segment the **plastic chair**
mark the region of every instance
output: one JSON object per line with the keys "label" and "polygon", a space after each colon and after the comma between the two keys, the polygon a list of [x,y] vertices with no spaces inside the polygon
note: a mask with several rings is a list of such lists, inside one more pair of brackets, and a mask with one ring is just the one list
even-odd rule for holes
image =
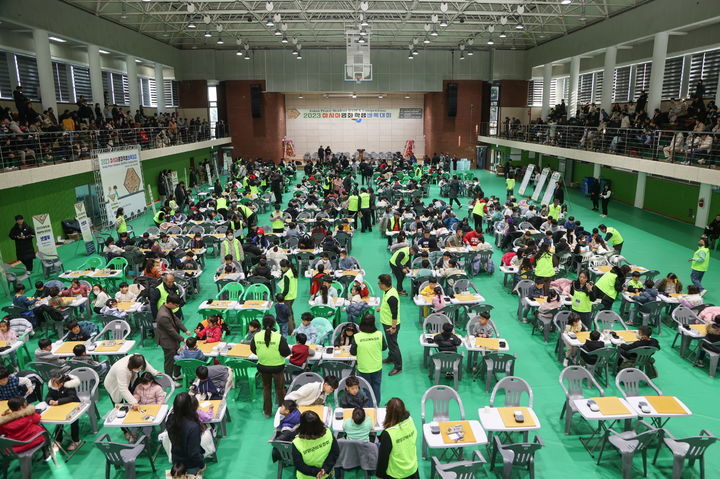
{"label": "plastic chair", "polygon": [[80,385],[76,389],[77,395],[81,402],[86,402],[91,404],[92,411],[89,415],[93,433],[97,435],[98,427],[98,420],[101,416],[97,407],[97,403],[99,400],[98,389],[100,381],[98,373],[90,367],[78,367],[68,372],[80,380]]}
{"label": "plastic chair", "polygon": [[594,319],[595,329],[599,331],[614,330],[616,324],[621,324],[621,329],[626,330],[628,329],[625,323],[619,315],[613,311],[609,310],[602,310],[597,313]]}
{"label": "plastic chair", "polygon": [[360,469],[362,470],[366,479],[374,476],[374,468],[370,469],[362,469],[363,464],[377,464],[378,447],[373,443],[365,441],[355,441],[341,438],[337,440],[339,450],[339,454],[334,468],[335,474],[338,479],[343,479],[345,471]]}
{"label": "plastic chair", "polygon": [[652,356],[659,350],[656,348],[647,346],[645,347],[640,347],[632,349],[633,358],[628,360],[632,361],[634,368],[638,369],[642,371],[646,371],[648,365],[652,364]]}
{"label": "plastic chair", "polygon": [[315,317],[311,322],[311,324],[315,329],[317,333],[317,337],[316,342],[319,345],[324,345],[328,342],[332,335],[334,330],[332,323],[328,319],[324,317]]}
{"label": "plastic chair", "polygon": [[534,287],[534,282],[528,279],[523,279],[518,282],[515,286],[514,290],[512,290],[518,294],[518,303],[517,318],[520,322],[523,318],[523,299],[528,296],[532,287]]}
{"label": "plastic chair", "polygon": [[104,268],[105,262],[102,258],[96,257],[89,258],[79,267],[76,269],[81,271],[93,269],[99,269]]}
{"label": "plastic chair", "polygon": [[645,395],[640,393],[640,387],[644,385],[653,389],[656,395],[661,396],[662,392],[646,374],[640,370],[635,368],[627,368],[620,371],[616,377],[615,382],[618,391],[620,391],[624,398]]}
{"label": "plastic chair", "polygon": [[210,361],[203,361],[196,359],[181,359],[175,361],[175,365],[180,368],[183,381],[183,388],[187,389],[194,379],[196,374],[195,372],[197,367],[207,365]]}
{"label": "plastic chair", "polygon": [[48,383],[50,380],[54,371],[59,370],[68,369],[65,367],[50,363],[38,361],[32,361],[34,362],[27,363],[24,368],[36,372],[40,376],[44,383]]}
{"label": "plastic chair", "polygon": [[248,390],[251,401],[255,401],[256,391],[256,382],[257,366],[255,362],[240,358],[226,358],[223,362],[223,364],[232,370],[237,390],[237,396],[236,400],[240,399],[241,392],[238,386],[238,382],[243,379],[247,381],[248,385]]}
{"label": "plastic chair", "polygon": [[284,382],[286,387],[290,385],[293,381],[295,377],[305,372],[304,368],[291,364],[286,364],[284,370]]}
{"label": "plastic chair", "polygon": [[271,293],[269,288],[264,284],[258,283],[250,284],[245,290],[243,296],[243,301],[251,300],[266,301],[271,301],[272,299]]}
{"label": "plastic chair", "polygon": [[162,387],[166,394],[165,399],[166,403],[173,395],[175,391],[175,383],[173,379],[167,374],[162,373],[155,376],[155,381]]}
{"label": "plastic chair", "polygon": [[[664,431],[664,435],[663,442],[673,455],[673,468],[672,479],[682,479],[685,461],[689,462],[690,467],[693,467],[695,460],[699,462],[701,479],[705,478],[705,469],[704,456],[708,447],[717,441],[717,437],[713,436],[708,430],[703,429],[698,436],[682,438],[676,438],[668,431]],[[653,462],[655,464],[659,450],[659,447]]]}
{"label": "plastic chair", "polygon": [[512,376],[507,376],[498,382],[493,389],[489,403],[491,407],[494,407],[496,395],[501,391],[504,391],[505,395],[504,406],[509,407],[519,407],[523,393],[527,393],[529,397],[528,407],[533,408],[533,393],[528,383],[523,378]]}
{"label": "plastic chair", "polygon": [[[426,390],[421,400],[421,418],[423,427],[428,422],[441,422],[450,420],[450,406],[453,402],[457,404],[459,411],[460,420],[465,420],[465,414],[462,400],[456,391],[448,386],[436,385]],[[426,406],[428,402],[432,402],[433,413],[427,422]],[[422,449],[422,458],[426,460],[427,452],[427,443],[423,438]]]}
{"label": "plastic chair", "polygon": [[339,379],[342,378],[346,378],[353,374],[355,368],[354,365],[346,362],[329,360],[327,361],[323,360],[317,364],[315,371],[323,377],[330,375],[330,376],[334,376]]}
{"label": "plastic chair", "polygon": [[484,477],[483,471],[486,460],[477,449],[473,454],[477,460],[471,461],[465,461],[443,464],[439,461],[437,457],[432,457],[431,471],[430,478],[434,479],[436,474],[441,479],[475,479],[480,477]]}
{"label": "plastic chair", "polygon": [[484,359],[485,375],[485,388],[486,392],[490,392],[490,388],[492,381],[497,379],[497,374],[500,373],[506,374],[506,377],[513,377],[514,373],[514,368],[516,359],[516,355],[499,352],[492,352],[487,354]]}
{"label": "plastic chair", "polygon": [[97,335],[92,339],[95,341],[101,340],[106,333],[108,333],[108,340],[124,340],[132,333],[131,327],[128,322],[120,319],[114,319],[116,320],[109,321]]}
{"label": "plastic chair", "polygon": [[[370,407],[376,408],[378,407],[377,400],[375,397],[374,392],[369,382],[362,377],[356,376],[359,382],[360,391],[364,391],[368,398],[370,398]],[[338,407],[340,403],[339,400],[339,393],[345,391],[346,385],[347,377],[344,377],[339,380],[338,388],[334,392],[334,404]]]}
{"label": "plastic chair", "polygon": [[[34,454],[43,448],[46,456],[50,455],[57,466],[57,463],[50,444],[52,444],[48,431],[43,431],[24,441],[19,441],[10,439],[0,436],[0,455],[3,459],[3,466],[7,477],[7,467],[9,462],[16,459],[20,462],[20,474],[23,479],[30,479],[32,476],[32,462]],[[31,443],[40,436],[44,436],[44,442],[26,451],[16,453],[12,447],[26,445]]]}
{"label": "plastic chair", "polygon": [[125,275],[127,268],[129,264],[127,260],[123,257],[114,257],[105,265],[105,269],[122,270],[124,275]]}
{"label": "plastic chair", "polygon": [[430,362],[429,375],[435,385],[438,385],[440,380],[441,374],[446,373],[453,373],[454,389],[458,390],[458,384],[461,377],[463,356],[461,354],[450,352],[438,352],[430,356]]}
{"label": "plastic chair", "polygon": [[64,272],[64,266],[61,260],[58,255],[51,255],[38,251],[36,254],[40,260],[44,278],[47,278],[50,273],[60,272]]}
{"label": "plastic chair", "polygon": [[239,283],[235,282],[230,282],[232,283],[225,284],[221,290],[217,294],[215,299],[221,300],[227,295],[227,300],[234,301],[240,301],[242,294],[243,296],[244,289],[243,285]]}
{"label": "plastic chair", "polygon": [[534,441],[530,442],[507,444],[502,443],[498,434],[494,438],[494,446],[492,456],[490,462],[490,469],[493,469],[497,453],[499,453],[503,462],[503,479],[510,479],[512,472],[514,466],[527,467],[530,479],[534,479],[534,456],[536,452],[542,448],[544,444],[540,436],[536,435]]}
{"label": "plastic chair", "polygon": [[20,264],[12,266],[3,263],[2,267],[5,271],[5,273],[11,292],[15,285],[21,283],[26,280],[28,280],[28,284],[32,289],[32,285],[30,279],[30,274],[24,265]]}
{"label": "plastic chair", "polygon": [[636,424],[634,430],[619,433],[612,429],[609,429],[610,434],[607,439],[607,441],[603,441],[598,457],[597,463],[599,466],[606,443],[609,443],[619,451],[622,461],[623,479],[631,479],[633,476],[632,465],[634,456],[637,452],[641,453],[643,461],[643,476],[647,478],[647,451],[650,446],[662,431],[651,426],[640,419]]}
{"label": "plastic chair", "polygon": [[[678,338],[682,335],[680,330],[684,325],[697,324],[701,323],[700,317],[690,309],[684,306],[678,306],[672,311],[671,316],[672,320],[677,324],[678,328],[675,337],[671,346],[674,348]],[[683,337],[683,344],[681,344],[681,354],[683,351],[685,341]]]}
{"label": "plastic chair", "polygon": [[442,313],[432,313],[425,318],[423,322],[423,332],[427,334],[438,334],[442,332],[442,328],[444,324],[448,323],[453,324],[449,317]]}
{"label": "plastic chair", "polygon": [[586,354],[595,357],[595,363],[593,364],[588,363],[584,366],[593,374],[595,378],[599,378],[603,383],[603,385],[607,387],[610,376],[610,372],[617,369],[617,363],[618,351],[615,347],[610,346],[584,353]]}
{"label": "plastic chair", "polygon": [[278,458],[277,465],[277,479],[283,479],[283,471],[285,467],[294,467],[294,461],[292,455],[292,442],[271,440],[270,443],[272,447],[277,453]]}
{"label": "plastic chair", "polygon": [[[137,439],[135,443],[129,444],[111,442],[109,434],[105,434],[95,441],[95,445],[101,450],[104,455],[106,460],[105,469],[105,475],[106,479],[110,478],[111,465],[116,469],[124,469],[126,479],[134,479],[136,476],[135,465],[138,458],[145,450],[145,443],[146,438],[144,435]],[[152,456],[148,452],[148,457],[153,473],[156,471]]]}
{"label": "plastic chair", "polygon": [[298,389],[302,386],[310,383],[319,382],[324,382],[323,377],[316,373],[312,372],[304,372],[304,373],[297,375],[292,381],[286,392],[288,394]]}
{"label": "plastic chair", "polygon": [[154,320],[150,311],[140,311],[134,315],[136,322],[140,329],[140,347],[143,347],[144,341],[147,337],[154,338],[154,331],[156,327],[156,324]]}
{"label": "plastic chair", "polygon": [[330,306],[324,305],[319,305],[310,307],[310,312],[314,318],[320,317],[325,318],[329,320],[333,320],[335,316],[336,312],[336,308]]}
{"label": "plastic chair", "polygon": [[565,415],[565,435],[570,433],[573,415],[578,412],[574,402],[575,400],[585,398],[585,384],[589,388],[593,387],[598,390],[600,397],[604,396],[604,391],[599,385],[589,371],[583,367],[579,366],[568,366],[561,373],[559,379],[560,384],[564,391],[566,396],[566,400],[560,415],[561,420]]}

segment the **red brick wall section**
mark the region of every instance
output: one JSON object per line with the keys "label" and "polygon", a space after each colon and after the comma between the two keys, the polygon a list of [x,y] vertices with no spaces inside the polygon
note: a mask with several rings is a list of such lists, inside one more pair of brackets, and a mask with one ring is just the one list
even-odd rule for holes
{"label": "red brick wall section", "polygon": [[528,81],[524,80],[502,80],[500,83],[500,107],[527,107],[528,91]]}
{"label": "red brick wall section", "polygon": [[[466,157],[472,161],[475,157],[475,148],[480,127],[480,122],[487,121],[489,98],[489,87],[486,82],[477,80],[445,80],[443,86],[443,92],[426,93],[424,101],[424,116],[425,152],[430,157],[435,153],[443,152],[462,157]],[[458,84],[457,99],[457,116],[449,117],[447,113],[447,85],[450,81]]]}
{"label": "red brick wall section", "polygon": [[208,86],[206,80],[185,80],[178,82],[178,90],[179,94],[180,108],[208,108]]}
{"label": "red brick wall section", "polygon": [[286,133],[285,118],[285,95],[281,93],[262,93],[261,108],[262,117],[258,118],[252,118],[251,109],[251,85],[260,83],[264,92],[265,86],[265,81],[243,81],[238,80],[223,82],[227,120],[236,156],[259,158],[278,162],[282,156],[282,140]]}

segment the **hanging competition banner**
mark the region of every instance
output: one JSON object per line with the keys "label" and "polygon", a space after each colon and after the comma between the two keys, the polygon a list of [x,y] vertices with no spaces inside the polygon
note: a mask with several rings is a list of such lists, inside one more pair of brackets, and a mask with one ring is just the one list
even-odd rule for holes
{"label": "hanging competition banner", "polygon": [[38,251],[39,251],[50,256],[56,256],[58,255],[53,234],[52,225],[49,214],[33,215],[33,223],[35,231]]}
{"label": "hanging competition banner", "polygon": [[99,169],[108,221],[111,222],[115,217],[117,209],[121,207],[125,210],[125,215],[133,217],[142,213],[146,208],[139,149],[133,148],[122,150],[102,152],[97,153]]}
{"label": "hanging competition banner", "polygon": [[173,170],[172,169],[171,173],[172,191],[174,192],[175,187],[177,186],[179,182],[178,173],[177,171]]}
{"label": "hanging competition banner", "polygon": [[212,185],[213,184],[211,171],[209,163],[206,163],[205,165],[206,169],[208,184]]}
{"label": "hanging competition banner", "polygon": [[91,224],[86,212],[85,204],[82,202],[74,203],[75,213],[75,217],[79,224],[83,240],[85,244],[87,254],[90,255],[95,252],[95,244],[91,229]]}
{"label": "hanging competition banner", "polygon": [[152,188],[148,185],[147,189],[149,197],[149,203],[153,211],[153,217],[157,212],[154,197],[152,192]]}
{"label": "hanging competition banner", "polygon": [[534,164],[529,164],[526,169],[522,182],[518,191],[519,195],[523,195],[525,192],[529,183],[530,179],[532,176],[535,166]]}
{"label": "hanging competition banner", "polygon": [[536,201],[539,199],[541,191],[542,191],[548,176],[549,176],[551,169],[546,167],[542,171],[535,186],[532,197],[533,200]]}
{"label": "hanging competition banner", "polygon": [[287,117],[292,120],[299,119],[323,119],[346,120],[352,120],[359,123],[364,120],[416,119],[420,121],[423,117],[423,108],[364,108],[342,107],[329,107],[327,108],[292,108],[286,111]]}
{"label": "hanging competition banner", "polygon": [[555,171],[557,172],[553,172],[544,195],[542,199],[541,204],[548,204],[548,205],[552,202],[552,198],[554,193],[555,187],[559,180],[561,176],[560,172]]}

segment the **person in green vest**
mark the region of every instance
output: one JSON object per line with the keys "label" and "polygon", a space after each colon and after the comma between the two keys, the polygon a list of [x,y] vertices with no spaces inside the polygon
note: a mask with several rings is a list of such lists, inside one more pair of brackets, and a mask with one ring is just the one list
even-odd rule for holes
{"label": "person in green vest", "polygon": [[242,245],[238,239],[234,237],[233,231],[227,230],[225,239],[220,243],[221,255],[223,258],[228,255],[232,256],[234,261],[236,261],[242,265],[244,261],[244,250]]}
{"label": "person in green vest", "polygon": [[275,205],[275,209],[271,215],[271,226],[273,233],[284,233],[285,224],[284,219],[284,215],[280,208],[282,207],[279,203]]}
{"label": "person in green vest", "polygon": [[153,218],[153,220],[156,226],[158,226],[165,222],[165,219],[167,215],[167,210],[166,206],[161,208],[156,212]]}
{"label": "person in green vest", "polygon": [[398,337],[400,326],[400,304],[398,292],[392,285],[392,280],[389,274],[381,274],[378,278],[378,286],[383,292],[380,305],[375,311],[380,313],[380,321],[383,327],[388,348],[388,358],[382,363],[393,364],[394,366],[388,376],[394,376],[402,371],[402,356],[398,342]]}
{"label": "person in green vest", "polygon": [[244,217],[246,225],[248,226],[248,231],[251,226],[257,225],[257,214],[253,209],[246,205],[240,204],[238,207],[238,212]]}
{"label": "person in green vest", "polygon": [[124,208],[118,208],[116,215],[115,224],[116,230],[119,238],[122,233],[126,233],[128,232],[126,220],[124,214]]}
{"label": "person in green vest", "polygon": [[293,439],[291,452],[296,472],[296,479],[323,479],[329,477],[339,456],[339,447],[336,439],[331,431],[314,411],[305,411],[301,417],[297,432],[297,436]]}
{"label": "person in green vest", "polygon": [[227,219],[228,217],[228,209],[227,198],[223,196],[217,196],[216,201],[216,208],[217,212],[223,216],[223,218]]}
{"label": "person in green vest", "polygon": [[514,193],[514,189],[516,181],[514,177],[510,176],[509,175],[506,179],[506,197],[508,198],[512,197]]}
{"label": "person in green vest", "polygon": [[354,335],[354,341],[350,349],[350,354],[357,357],[357,372],[359,376],[364,378],[370,385],[373,391],[377,404],[381,404],[382,357],[382,351],[387,350],[387,344],[382,334],[377,328],[374,316],[370,312],[366,312],[360,321],[359,332]]}
{"label": "person in green vest", "polygon": [[555,198],[552,203],[548,208],[548,213],[546,217],[556,219],[554,220],[559,221],[562,208],[562,207],[559,202],[559,199]]}
{"label": "person in green vest", "polygon": [[535,269],[534,271],[536,284],[543,284],[543,295],[547,296],[549,292],[551,282],[556,273],[554,263],[556,260],[554,255],[549,251],[550,243],[542,242],[535,256]]}
{"label": "person in green vest", "polygon": [[418,479],[417,430],[414,422],[401,399],[394,397],[387,403],[385,420],[383,425],[384,429],[379,438],[378,464],[376,470],[376,477],[383,479]]}
{"label": "person in green vest", "polygon": [[275,390],[276,406],[280,405],[284,399],[285,393],[284,376],[285,358],[292,354],[286,340],[275,328],[276,324],[272,315],[266,314],[262,320],[263,332],[256,333],[250,342],[250,351],[257,356],[257,370],[261,374],[263,386],[263,411],[266,418],[272,417],[272,387],[274,382]]}
{"label": "person in green vest", "polygon": [[280,261],[281,277],[281,281],[279,288],[284,297],[284,303],[290,311],[289,321],[288,323],[290,332],[294,331],[294,318],[293,305],[294,301],[297,297],[298,285],[297,272],[289,260],[285,259]]}
{"label": "person in green vest", "polygon": [[617,296],[623,289],[627,275],[630,273],[631,269],[627,264],[620,266],[613,266],[610,271],[602,275],[598,281],[594,285],[592,291],[596,298],[600,299],[605,310],[610,310]]}
{"label": "person in green vest", "polygon": [[[151,313],[153,318],[156,318],[159,308],[167,302],[167,298],[171,293],[181,297],[182,296],[178,287],[174,280],[175,279],[174,274],[170,273],[164,275],[160,284],[150,290],[148,297]],[[182,318],[182,310],[179,308],[184,304],[184,300],[173,312]]]}
{"label": "person in green vest", "polygon": [[361,232],[372,231],[371,218],[371,196],[366,188],[362,188],[359,197],[359,205],[361,217]]}
{"label": "person in green vest", "polygon": [[484,214],[484,208],[487,202],[480,194],[477,194],[473,204],[472,213],[475,229],[482,231],[482,226]]}
{"label": "person in green vest", "polygon": [[409,268],[408,265],[411,258],[416,252],[415,247],[411,246],[406,246],[399,248],[394,252],[389,261],[390,268],[396,279],[398,294],[402,296],[407,296],[407,294],[403,288],[403,281],[407,272],[409,272]]}
{"label": "person in green vest", "polygon": [[359,208],[359,197],[356,190],[353,190],[348,197],[348,207],[347,207],[349,215],[355,220],[353,225],[356,230],[357,228],[357,219]]}
{"label": "person in green vest", "polygon": [[698,248],[689,260],[691,263],[691,282],[701,290],[701,292],[706,290],[701,283],[703,277],[709,266],[710,256],[709,249],[707,245],[706,239],[702,238],[697,242]]}
{"label": "person in green vest", "polygon": [[577,280],[573,281],[571,286],[570,293],[572,300],[572,304],[571,309],[579,315],[584,326],[589,330],[595,329],[592,325],[592,304],[595,299],[593,291],[593,285],[589,280],[589,274],[587,270],[580,270]]}
{"label": "person in green vest", "polygon": [[618,230],[612,227],[609,227],[603,224],[599,224],[598,228],[605,236],[604,240],[613,247],[617,254],[621,254],[622,249],[624,244],[624,240],[622,236]]}

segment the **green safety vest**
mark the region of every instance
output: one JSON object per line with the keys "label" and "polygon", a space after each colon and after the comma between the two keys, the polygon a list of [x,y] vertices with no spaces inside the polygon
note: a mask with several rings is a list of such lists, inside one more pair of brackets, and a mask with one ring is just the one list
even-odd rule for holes
{"label": "green safety vest", "polygon": [[243,215],[246,219],[250,217],[254,212],[252,209],[245,205],[240,205],[239,204],[238,209]]}
{"label": "green safety vest", "polygon": [[[154,222],[159,225],[160,224],[164,221],[164,215],[165,215],[164,211],[158,211],[154,216]],[[162,215],[162,219],[161,217]]]}
{"label": "green safety vest", "polygon": [[359,195],[360,201],[360,208],[363,209],[369,209],[370,207],[370,194],[368,193],[362,193]]}
{"label": "green safety vest", "polygon": [[559,217],[561,210],[561,205],[557,205],[551,204],[549,207],[548,217],[551,217],[557,220]]}
{"label": "green safety vest", "polygon": [[388,477],[397,478],[404,478],[412,475],[418,470],[417,450],[416,446],[417,432],[415,425],[411,417],[387,429],[386,431],[390,438],[392,447],[386,471]]}
{"label": "green safety vest", "polygon": [[482,201],[478,200],[479,201],[476,201],[473,207],[472,212],[473,215],[477,215],[482,217],[484,214],[484,207],[486,203]]}
{"label": "green safety vest", "polygon": [[385,292],[382,298],[380,308],[380,315],[381,323],[385,325],[392,325],[392,314],[387,300],[392,297],[396,298],[398,301],[398,312],[396,324],[400,325],[400,304],[398,292],[395,288],[391,288]]}
{"label": "green safety vest", "polygon": [[592,303],[588,294],[582,291],[574,290],[572,297],[572,310],[581,313],[591,312],[592,308]]}
{"label": "green safety vest", "polygon": [[[325,428],[325,433],[320,438],[314,439],[304,439],[297,436],[292,442],[301,455],[305,464],[312,467],[321,468],[328,456],[332,447],[333,439],[333,435],[329,428]],[[296,470],[296,478],[301,479],[316,479],[316,476],[309,476]],[[325,473],[323,479],[330,475]]]}
{"label": "green safety vest", "polygon": [[[164,305],[167,301],[167,297],[169,296],[169,292],[166,290],[163,282],[161,282],[157,287],[158,290],[160,294],[160,296],[156,304],[156,305],[158,309]],[[180,308],[178,307],[174,309],[173,308],[173,313],[177,312]]]}
{"label": "green safety vest", "polygon": [[[289,280],[289,286],[287,294],[285,296],[285,300],[292,300],[296,299],[297,295],[297,279],[295,278],[291,269],[288,269],[283,275],[283,277],[287,277]],[[281,292],[283,290],[283,286],[281,282],[280,288]]]}
{"label": "green safety vest", "polygon": [[217,199],[216,204],[216,209],[218,210],[223,209],[227,209],[227,199],[223,197],[221,197]]}
{"label": "green safety vest", "polygon": [[266,345],[264,340],[265,332],[261,329],[253,338],[254,343],[255,341],[256,353],[259,365],[271,367],[284,365],[286,359],[280,354],[279,350],[280,342],[282,337],[280,333],[275,331],[271,332],[271,336],[269,345]]}
{"label": "green safety vest", "polygon": [[393,231],[395,230],[396,224],[399,228],[401,220],[397,219],[393,216],[389,218],[388,223],[387,231]]}
{"label": "green safety vest", "polygon": [[221,251],[222,249],[221,256],[223,257],[229,254],[233,255],[233,260],[237,261],[241,261],[241,257],[240,250],[241,246],[239,240],[234,239],[230,243],[227,239],[222,241],[221,246]]}
{"label": "green safety vest", "polygon": [[126,221],[124,216],[117,217],[121,220],[117,227],[117,231],[119,235],[121,233],[125,233],[128,231]]}
{"label": "green safety vest", "polygon": [[623,243],[623,238],[620,233],[616,229],[611,227],[607,227],[606,232],[611,234],[611,236],[609,240],[608,239],[609,244],[615,246]]}
{"label": "green safety vest", "polygon": [[259,193],[259,187],[255,185],[252,185],[250,188],[251,193],[255,195],[258,195]]}
{"label": "green safety vest", "polygon": [[705,254],[705,260],[701,262],[693,261],[692,264],[691,269],[697,271],[704,272],[708,270],[710,258],[709,248],[705,247],[701,247],[693,254],[693,260],[699,258],[699,253],[704,250]]}
{"label": "green safety vest", "polygon": [[643,287],[643,286],[642,282],[632,280],[627,283],[627,287],[631,287],[637,289],[642,289]]}
{"label": "green safety vest", "polygon": [[358,210],[358,206],[359,198],[357,195],[350,195],[348,199],[348,211],[355,212],[359,211]]}
{"label": "green safety vest", "polygon": [[406,265],[410,258],[410,252],[409,245],[401,248],[394,252],[390,259],[390,264],[394,266],[401,266],[397,264],[397,257],[402,251],[405,255],[401,261],[401,265]]}
{"label": "green safety vest", "polygon": [[612,272],[608,272],[601,277],[596,284],[597,288],[608,296],[614,299],[617,297],[617,291],[615,288],[615,282],[617,278],[617,274]]}
{"label": "green safety vest", "polygon": [[282,215],[278,218],[272,219],[271,223],[271,227],[275,230],[276,229],[284,229],[284,220],[282,216]]}
{"label": "green safety vest", "polygon": [[535,272],[535,276],[544,278],[551,277],[555,276],[555,269],[553,263],[552,255],[548,253],[544,253],[541,257],[537,259],[536,264]]}
{"label": "green safety vest", "polygon": [[357,352],[357,368],[358,372],[367,374],[376,372],[382,369],[382,334],[379,330],[372,333],[359,332],[354,335]]}
{"label": "green safety vest", "polygon": [[514,178],[507,178],[506,181],[506,189],[511,190],[514,188],[516,181]]}

